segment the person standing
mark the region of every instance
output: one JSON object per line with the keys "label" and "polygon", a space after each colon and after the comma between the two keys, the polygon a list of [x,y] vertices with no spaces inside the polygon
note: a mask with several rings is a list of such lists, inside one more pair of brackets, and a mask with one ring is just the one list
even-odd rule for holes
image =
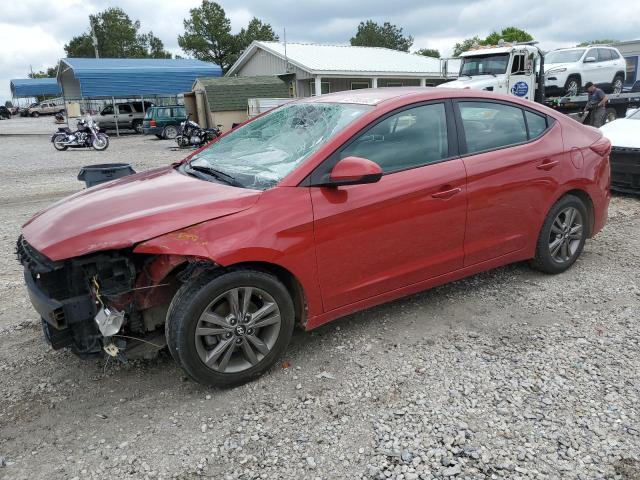
{"label": "person standing", "polygon": [[601,89],[596,87],[592,82],[587,82],[585,88],[588,94],[588,101],[583,112],[583,116],[588,111],[590,112],[589,125],[598,128],[602,126],[605,122],[606,112],[605,106],[608,101],[608,97]]}

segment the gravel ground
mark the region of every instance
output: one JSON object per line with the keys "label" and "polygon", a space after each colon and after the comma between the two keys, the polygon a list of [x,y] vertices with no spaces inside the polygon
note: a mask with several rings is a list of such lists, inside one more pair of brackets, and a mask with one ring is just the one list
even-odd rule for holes
{"label": "gravel ground", "polygon": [[21,223],[51,202],[82,187],[74,178],[83,164],[127,160],[138,170],[164,164],[183,156],[155,138],[128,136],[113,140],[107,152],[80,151],[54,152],[46,137],[0,137],[0,165],[2,169],[0,259],[0,479],[170,478],[289,479],[313,478],[428,479],[435,478],[640,479],[640,324],[637,319],[640,305],[640,198],[613,197],[608,227],[587,245],[576,266],[560,276],[546,276],[518,263],[353,315],[309,333],[297,332],[284,360],[256,382],[232,390],[212,390],[187,380],[166,353],[155,360],[118,365],[101,361],[82,361],[65,351],[51,351],[41,338],[38,320],[26,297],[19,268],[11,251]]}

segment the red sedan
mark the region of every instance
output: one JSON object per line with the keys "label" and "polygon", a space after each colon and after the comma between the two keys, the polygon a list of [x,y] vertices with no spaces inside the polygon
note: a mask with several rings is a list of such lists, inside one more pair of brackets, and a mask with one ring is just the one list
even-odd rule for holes
{"label": "red sedan", "polygon": [[295,323],[309,330],[344,315],[489,269],[525,259],[542,272],[559,273],[570,267],[581,253],[586,240],[604,228],[610,196],[609,142],[598,132],[543,106],[511,97],[469,90],[392,88],[344,92],[306,99],[284,105],[228,133],[179,164],[134,175],[80,192],[51,206],[25,224],[17,246],[32,304],[42,318],[45,335],[54,348],[70,347],[77,354],[133,355],[144,339],[160,346],[165,339],[174,358],[193,379],[209,385],[232,385],[247,381],[268,369],[287,348]]}

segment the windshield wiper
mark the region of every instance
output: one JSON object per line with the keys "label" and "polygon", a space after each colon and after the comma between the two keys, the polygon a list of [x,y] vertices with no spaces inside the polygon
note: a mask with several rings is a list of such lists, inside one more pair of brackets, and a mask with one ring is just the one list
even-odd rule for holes
{"label": "windshield wiper", "polygon": [[205,173],[215,178],[228,184],[233,186],[242,187],[242,186],[233,176],[209,166],[205,166],[197,165],[187,164],[190,169],[196,171]]}

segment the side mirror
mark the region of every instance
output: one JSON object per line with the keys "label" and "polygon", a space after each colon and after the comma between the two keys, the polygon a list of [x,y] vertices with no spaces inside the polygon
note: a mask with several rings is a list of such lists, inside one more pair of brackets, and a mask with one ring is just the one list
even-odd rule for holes
{"label": "side mirror", "polygon": [[381,179],[383,172],[379,165],[365,158],[351,156],[342,159],[334,166],[331,172],[326,186],[338,186],[362,184],[375,183]]}
{"label": "side mirror", "polygon": [[596,61],[596,58],[591,56],[584,58],[584,63],[592,63]]}

